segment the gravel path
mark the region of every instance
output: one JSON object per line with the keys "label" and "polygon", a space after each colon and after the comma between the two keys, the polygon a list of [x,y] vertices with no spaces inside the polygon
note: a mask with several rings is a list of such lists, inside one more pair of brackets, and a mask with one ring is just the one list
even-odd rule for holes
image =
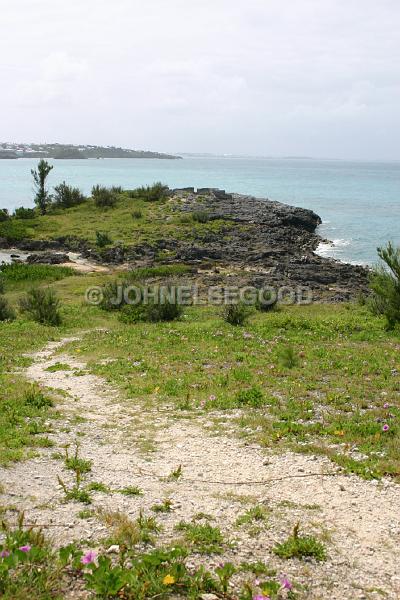
{"label": "gravel path", "polygon": [[[66,470],[63,460],[54,456],[54,452],[63,452],[64,445],[79,443],[79,456],[92,461],[92,469],[87,478],[88,482],[100,482],[112,488],[113,493],[94,492],[91,508],[124,512],[134,519],[142,508],[147,514],[153,505],[169,497],[173,511],[156,516],[164,528],[160,540],[169,541],[178,537],[173,527],[181,520],[190,521],[197,513],[206,513],[215,519],[212,524],[221,528],[228,542],[225,555],[207,557],[207,565],[212,566],[224,560],[239,562],[260,560],[308,588],[301,598],[340,600],[347,599],[400,598],[399,548],[400,536],[400,487],[390,482],[366,482],[354,476],[343,475],[325,458],[288,453],[275,455],[253,445],[246,445],[233,435],[217,435],[202,415],[191,412],[179,418],[164,407],[151,410],[120,398],[118,392],[101,379],[86,372],[84,363],[58,351],[75,338],[66,338],[59,342],[52,342],[43,350],[33,355],[33,362],[26,372],[28,379],[62,392],[57,407],[64,417],[51,423],[53,430],[49,436],[55,447],[42,450],[36,458],[0,470],[0,480],[4,488],[0,503],[25,510],[28,522],[41,524],[58,546],[79,539],[87,539],[95,547],[98,540],[107,536],[107,528],[95,517],[83,519],[78,516],[84,505],[65,501],[57,479],[72,483],[71,471]],[[297,521],[301,523],[301,531],[315,535],[324,542],[329,557],[325,563],[293,559],[286,561],[274,556],[272,546],[288,537]],[[268,511],[268,521],[258,528],[236,525],[237,518],[254,505],[263,505]],[[142,496],[125,496],[117,491],[127,486],[138,486],[144,491]],[[167,476],[181,464],[182,476],[178,481],[168,481]],[[45,369],[57,363],[69,364],[69,369],[51,372]]]}

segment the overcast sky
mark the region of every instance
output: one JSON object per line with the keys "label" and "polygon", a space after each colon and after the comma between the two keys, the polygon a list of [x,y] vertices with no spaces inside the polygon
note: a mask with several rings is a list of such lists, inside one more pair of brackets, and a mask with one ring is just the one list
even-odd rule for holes
{"label": "overcast sky", "polygon": [[400,0],[195,0],[0,0],[0,77],[1,141],[17,141],[89,143],[178,152],[238,153],[260,155],[304,155],[318,157],[400,159]]}

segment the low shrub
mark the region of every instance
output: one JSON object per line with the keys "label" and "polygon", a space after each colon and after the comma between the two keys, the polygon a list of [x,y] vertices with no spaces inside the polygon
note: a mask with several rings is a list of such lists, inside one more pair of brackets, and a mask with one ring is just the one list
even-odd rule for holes
{"label": "low shrub", "polygon": [[100,208],[110,208],[115,206],[117,201],[117,196],[119,192],[116,191],[116,188],[109,188],[97,185],[93,186],[91,194],[94,200],[96,206]]}
{"label": "low shrub", "polygon": [[0,321],[2,322],[7,321],[11,321],[15,320],[16,317],[15,312],[9,304],[5,297],[4,296],[0,296]]}
{"label": "low shrub", "polygon": [[78,188],[67,185],[65,181],[60,184],[54,188],[53,201],[55,205],[65,208],[69,208],[80,204],[87,200],[82,192]]}
{"label": "low shrub", "polygon": [[153,322],[171,321],[179,319],[183,312],[182,306],[176,302],[167,302],[161,303],[149,302],[147,303],[141,302],[137,304],[128,304],[123,307],[121,313],[121,320],[126,323],[133,323],[142,321]]}
{"label": "low shrub", "polygon": [[112,241],[110,237],[107,233],[99,232],[101,231],[96,231],[96,242],[97,246],[101,248],[106,246],[107,245],[112,243]]}
{"label": "low shrub", "polygon": [[60,302],[53,289],[33,288],[27,292],[25,297],[20,300],[20,308],[21,312],[25,313],[33,320],[39,323],[55,326],[59,325],[61,323],[60,306]]}
{"label": "low shrub", "polygon": [[378,248],[378,254],[384,265],[376,268],[371,277],[370,282],[370,286],[373,292],[373,296],[369,301],[370,308],[373,313],[385,315],[386,321],[386,328],[390,330],[394,328],[396,323],[400,323],[400,246],[396,248],[390,241],[385,248]]}
{"label": "low shrub", "polygon": [[104,310],[111,311],[116,310],[120,310],[124,306],[125,302],[122,292],[122,290],[129,284],[125,281],[114,280],[110,282],[103,286],[102,291],[102,298],[101,302],[99,306]]}
{"label": "low shrub", "polygon": [[204,211],[195,211],[191,213],[192,219],[194,221],[200,223],[206,223],[211,220],[211,216],[208,212]]}
{"label": "low shrub", "polygon": [[17,219],[28,220],[26,219],[31,219],[35,218],[35,210],[31,208],[20,207],[15,209],[14,214],[13,216]]}
{"label": "low shrub", "polygon": [[226,304],[222,311],[222,318],[228,323],[235,326],[240,326],[244,325],[251,313],[251,308],[243,303],[241,302],[231,304]]}
{"label": "low shrub", "polygon": [[141,210],[139,209],[134,209],[131,214],[133,219],[138,220],[142,218],[143,216],[143,214]]}
{"label": "low shrub", "polygon": [[128,192],[129,197],[134,198],[139,198],[148,202],[153,202],[162,201],[166,199],[169,195],[169,188],[165,185],[160,182],[157,182],[150,186],[143,186],[135,189]]}

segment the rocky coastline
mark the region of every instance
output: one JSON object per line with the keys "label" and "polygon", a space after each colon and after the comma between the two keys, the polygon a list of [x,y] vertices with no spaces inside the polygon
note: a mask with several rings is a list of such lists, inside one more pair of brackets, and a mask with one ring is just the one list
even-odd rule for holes
{"label": "rocky coastline", "polygon": [[[316,231],[322,219],[313,211],[247,195],[226,193],[222,190],[210,188],[187,188],[171,190],[170,197],[173,202],[173,211],[180,213],[181,217],[203,219],[209,221],[220,220],[225,224],[217,233],[211,228],[185,239],[171,236],[156,240],[153,244],[128,245],[116,244],[101,250],[86,240],[73,237],[56,237],[51,240],[30,239],[18,240],[0,238],[0,248],[13,248],[32,253],[28,258],[28,262],[40,262],[58,264],[66,262],[66,252],[78,252],[83,258],[96,264],[121,269],[130,269],[157,264],[186,264],[192,268],[193,277],[200,277],[204,285],[251,285],[256,287],[289,285],[311,287],[316,298],[332,301],[342,301],[354,298],[368,289],[368,270],[363,267],[340,262],[334,259],[319,256],[315,251],[323,240]],[[160,252],[165,255],[160,262]]]}

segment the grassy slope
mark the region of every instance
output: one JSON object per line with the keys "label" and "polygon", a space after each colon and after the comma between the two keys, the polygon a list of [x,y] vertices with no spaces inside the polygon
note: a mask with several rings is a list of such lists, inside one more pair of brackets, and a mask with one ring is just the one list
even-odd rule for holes
{"label": "grassy slope", "polygon": [[[173,211],[174,201],[148,203],[140,199],[131,199],[125,194],[121,194],[115,208],[107,209],[96,208],[92,199],[76,207],[64,210],[55,210],[44,216],[38,216],[34,219],[28,220],[20,220],[14,219],[0,224],[0,237],[5,236],[20,238],[47,239],[53,239],[62,236],[74,236],[95,242],[96,238],[95,232],[99,231],[107,233],[114,243],[118,241],[128,245],[137,245],[145,242],[151,243],[158,239],[171,237],[175,239],[186,239],[210,231],[219,232],[233,226],[222,220],[212,221],[204,224],[191,221],[183,222],[181,216]],[[139,219],[132,216],[133,211],[140,211],[142,215]]]}

